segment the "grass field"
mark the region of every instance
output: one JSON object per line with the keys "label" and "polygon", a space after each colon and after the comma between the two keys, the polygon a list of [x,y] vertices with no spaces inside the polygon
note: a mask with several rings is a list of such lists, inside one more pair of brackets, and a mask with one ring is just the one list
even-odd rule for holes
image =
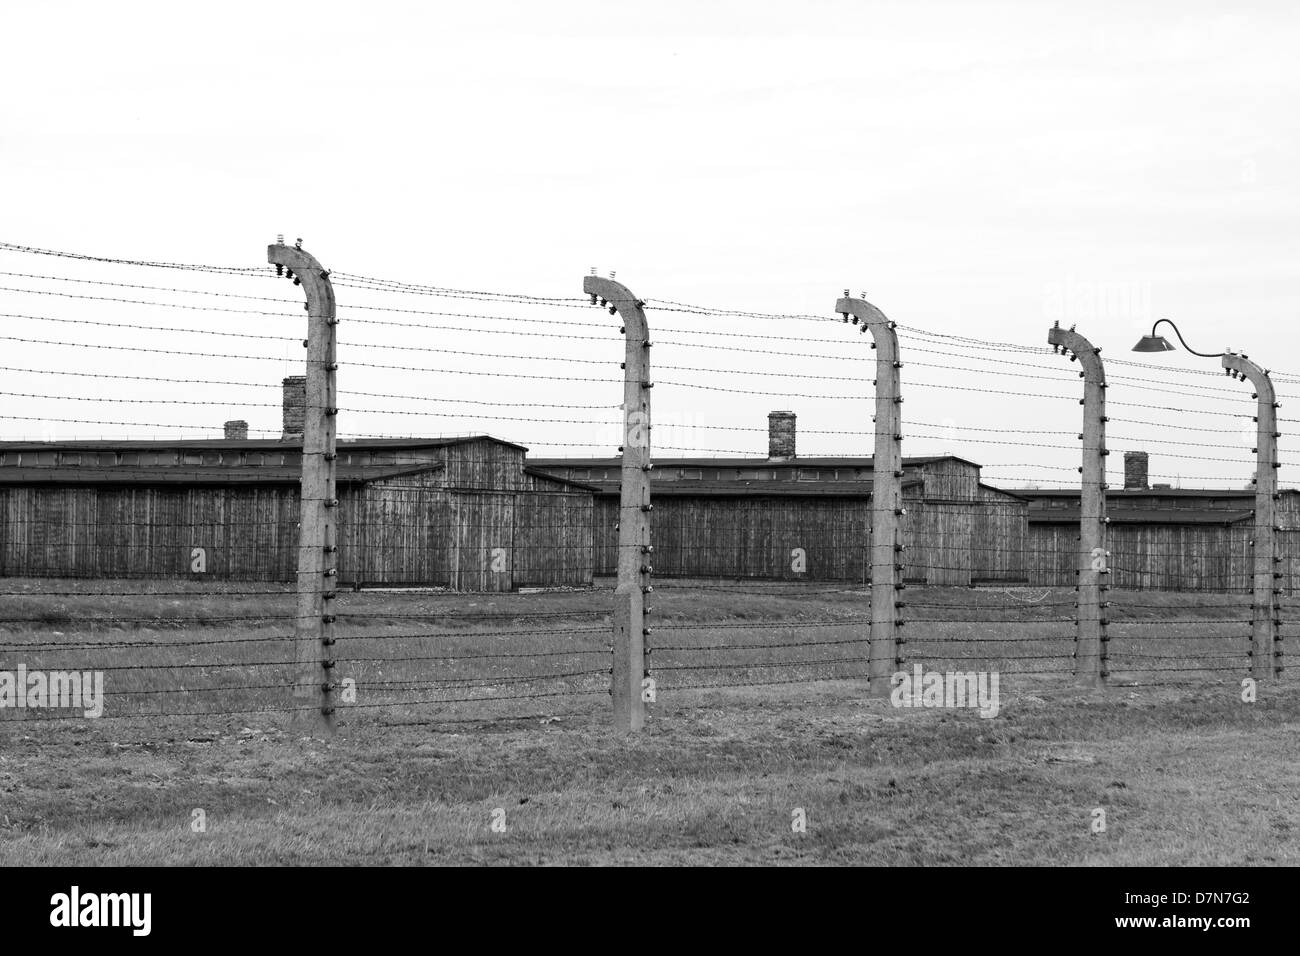
{"label": "grass field", "polygon": [[[0,669],[106,669],[105,717],[50,721],[43,712],[0,710],[0,864],[501,863],[1300,864],[1300,695],[1291,677],[1262,683],[1257,703],[1242,702],[1248,610],[1241,595],[1114,594],[1111,687],[1098,693],[1076,689],[1070,681],[1072,591],[908,589],[904,653],[929,669],[997,669],[1002,676],[1000,712],[987,720],[972,710],[897,708],[864,693],[867,594],[849,587],[665,581],[655,589],[651,661],[659,692],[645,732],[633,739],[609,733],[607,590],[513,595],[366,592],[340,596],[339,671],[357,681],[357,704],[340,709],[340,734],[328,740],[308,738],[281,708],[290,703],[292,595],[165,583],[98,582],[6,581],[0,611]],[[1092,832],[1098,809],[1105,811],[1105,832]],[[791,829],[801,811],[807,832]]]}

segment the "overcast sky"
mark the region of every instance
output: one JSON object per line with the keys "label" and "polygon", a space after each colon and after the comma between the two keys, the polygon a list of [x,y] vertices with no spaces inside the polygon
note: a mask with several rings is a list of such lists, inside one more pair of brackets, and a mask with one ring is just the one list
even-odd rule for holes
{"label": "overcast sky", "polygon": [[[1039,347],[1054,318],[1077,326],[1112,359],[1142,359],[1146,368],[1112,366],[1111,401],[1169,406],[1130,411],[1111,448],[1147,447],[1154,472],[1192,486],[1200,475],[1240,484],[1251,469],[1248,390],[1228,379],[1190,376],[1218,365],[1180,352],[1148,360],[1127,351],[1157,317],[1175,318],[1196,350],[1243,349],[1277,370],[1300,374],[1299,156],[1300,16],[1290,3],[561,3],[177,4],[5,3],[0,15],[1,241],[120,258],[259,266],[275,233],[286,233],[336,271],[474,290],[577,297],[589,267],[615,271],[639,296],[730,309],[832,316],[836,296],[851,286],[905,327]],[[654,393],[661,448],[765,451],[766,411],[785,407],[800,413],[801,451],[870,454],[870,437],[815,433],[870,429],[868,401],[871,353],[843,327],[790,320],[735,321],[651,310],[657,339],[763,348],[763,339],[689,336],[697,330],[809,337],[826,345],[767,341],[770,351],[860,356],[861,362],[657,347],[657,361],[664,380],[736,388],[726,393],[668,384]],[[617,377],[620,342],[599,311],[518,307],[339,288],[344,342],[587,358],[610,366],[345,349],[342,358],[460,370],[428,375],[355,366],[340,386],[421,397],[617,404],[618,386],[464,374],[467,370]],[[909,455],[947,450],[987,463],[996,481],[1069,480],[1074,450],[976,444],[968,427],[1078,430],[1076,367],[1048,353],[1020,369],[1055,381],[992,376],[975,361],[907,350],[936,342],[904,335],[904,388]],[[0,371],[0,391],[76,396],[81,402],[5,397],[4,407],[34,421],[0,419],[6,437],[176,434],[159,429],[84,423],[112,420],[211,426],[238,416],[269,432],[279,426],[274,392],[245,390],[243,410],[218,386],[193,392],[213,405],[111,408],[94,397],[180,398],[166,386]],[[4,342],[4,367],[147,373],[276,383],[302,356],[283,341],[226,340],[5,318],[12,337],[270,355],[280,361],[239,363]],[[424,411],[423,417],[344,417],[343,431],[390,434],[490,431],[546,454],[614,452],[602,411],[513,422],[500,408],[370,400],[370,407]],[[300,321],[2,292],[3,313],[301,336]],[[412,328],[349,325],[349,304],[589,322],[604,339],[570,340]],[[289,283],[207,277],[0,252],[0,271],[296,298]],[[0,286],[105,296],[109,287],[0,275]],[[1160,387],[1211,386],[1206,399],[1140,390],[1141,378]],[[944,390],[941,384],[1062,396],[1060,400]],[[138,291],[127,297],[177,303],[193,295]],[[772,371],[824,377],[773,379]]]}

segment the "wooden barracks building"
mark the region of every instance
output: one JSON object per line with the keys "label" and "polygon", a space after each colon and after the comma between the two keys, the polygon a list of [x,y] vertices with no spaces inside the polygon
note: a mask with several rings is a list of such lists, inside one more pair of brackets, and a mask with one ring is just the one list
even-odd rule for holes
{"label": "wooden barracks building", "polygon": [[[245,422],[228,422],[222,440],[0,442],[0,576],[177,577],[196,574],[225,579],[291,581],[296,578],[304,379],[286,378],[282,439],[249,439]],[[382,439],[339,441],[337,467],[340,584],[439,585],[467,591],[591,584],[592,489],[527,467],[524,447],[487,436],[452,439]]]}
{"label": "wooden barracks building", "polygon": [[[291,582],[296,577],[304,379],[292,376],[284,381],[284,425],[281,439],[248,439],[246,422],[229,422],[220,440],[0,442],[0,576],[169,578],[194,576]],[[440,586],[467,591],[503,591],[527,587],[587,586],[616,570],[620,461],[616,458],[529,459],[523,445],[483,436],[339,441],[337,469],[340,585]],[[797,456],[794,412],[772,412],[767,457],[656,459],[651,473],[653,566],[658,577],[748,578],[864,582],[868,577],[872,458]],[[952,455],[904,458],[903,578],[910,582],[949,586],[1000,585],[1073,586],[1075,579],[1079,490],[1003,490],[981,481],[980,465]],[[1114,586],[1179,590],[1239,590],[1249,587],[1253,491],[1188,490],[1146,485],[1146,455],[1130,452],[1126,488],[1107,492]],[[1287,490],[1278,509],[1283,528],[1300,528],[1300,493]],[[1293,587],[1297,533],[1280,535],[1287,587]]]}
{"label": "wooden barracks building", "polygon": [[[1124,488],[1107,490],[1108,543],[1113,588],[1214,591],[1250,591],[1252,581],[1255,489],[1178,489],[1148,482],[1148,455],[1144,452],[1126,452]],[[1015,493],[1028,500],[1028,574],[1031,585],[1073,585],[1080,516],[1080,490],[1076,489],[1019,490]],[[1279,528],[1278,544],[1284,588],[1294,589],[1297,583],[1297,533],[1300,528],[1300,492],[1282,488],[1277,510]]]}
{"label": "wooden barracks building", "polygon": [[[815,579],[862,583],[869,575],[869,537],[873,463],[871,457],[797,457],[796,414],[782,411],[769,414],[769,455],[765,458],[656,458],[651,475],[653,566],[657,576]],[[904,578],[918,583],[958,585],[987,582],[1024,583],[1027,501],[981,482],[979,465],[955,456],[904,458]],[[615,573],[621,460],[615,458],[534,459],[533,466],[544,473],[595,486],[595,573]]]}
{"label": "wooden barracks building", "polygon": [[[656,459],[652,475],[654,574],[661,576],[740,577],[864,581],[868,573],[872,458],[799,458],[796,453],[795,416],[787,411],[769,415],[769,455],[765,458]],[[904,458],[904,578],[911,582],[950,586],[999,585],[1072,588],[1077,582],[1080,490],[998,489],[981,481],[979,465],[954,456]],[[1106,492],[1113,586],[1120,588],[1172,590],[1247,591],[1251,583],[1254,491],[1250,489],[1180,489],[1148,484],[1146,452],[1127,453],[1125,487]],[[619,482],[619,459],[535,459],[538,470],[595,486],[595,573],[614,573]],[[1292,591],[1300,581],[1300,492],[1284,489],[1278,510],[1284,588]],[[806,573],[794,572],[790,557],[797,547],[806,553]]]}

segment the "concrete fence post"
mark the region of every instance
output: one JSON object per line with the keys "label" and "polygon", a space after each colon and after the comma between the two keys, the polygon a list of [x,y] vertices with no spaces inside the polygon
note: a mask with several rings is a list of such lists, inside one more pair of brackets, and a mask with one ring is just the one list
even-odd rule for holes
{"label": "concrete fence post", "polygon": [[337,411],[336,310],[334,294],[328,273],[307,251],[278,242],[268,247],[268,261],[304,288],[308,318],[305,419],[303,429],[299,554],[297,581],[296,656],[298,666],[294,692],[296,721],[320,732],[333,733],[335,726],[333,696],[334,601],[338,580],[336,464]]}
{"label": "concrete fence post", "polygon": [[644,725],[646,698],[653,700],[654,690],[646,663],[647,614],[646,595],[652,591],[651,581],[653,548],[650,541],[651,397],[649,332],[642,302],[619,282],[592,275],[584,278],[584,291],[594,303],[621,317],[625,337],[622,464],[618,536],[617,584],[615,594],[611,691],[616,730],[627,732],[639,731]]}
{"label": "concrete fence post", "polygon": [[1106,383],[1100,350],[1073,329],[1063,331],[1058,324],[1049,330],[1048,343],[1058,352],[1078,361],[1081,367],[1080,377],[1084,379],[1083,422],[1079,439],[1082,443],[1081,481],[1075,661],[1075,677],[1078,684],[1091,687],[1102,686],[1108,674],[1107,617],[1110,567],[1107,534],[1105,463],[1108,452],[1105,441],[1105,399]]}
{"label": "concrete fence post", "polygon": [[847,292],[837,303],[836,312],[872,334],[872,348],[876,350],[874,441],[872,477],[870,561],[871,607],[869,658],[869,694],[873,697],[889,697],[893,675],[902,662],[899,610],[901,601],[904,544],[899,531],[904,511],[902,497],[902,446],[900,376],[901,363],[894,321],[888,320],[879,309],[862,299],[849,297]]}
{"label": "concrete fence post", "polygon": [[1255,495],[1252,574],[1253,584],[1252,612],[1251,675],[1257,678],[1280,675],[1283,668],[1283,657],[1279,626],[1283,574],[1277,544],[1278,517],[1277,506],[1280,496],[1278,481],[1277,410],[1279,406],[1268,370],[1263,369],[1243,354],[1225,353],[1221,361],[1228,375],[1251,383],[1257,403],[1255,421],[1257,425]]}

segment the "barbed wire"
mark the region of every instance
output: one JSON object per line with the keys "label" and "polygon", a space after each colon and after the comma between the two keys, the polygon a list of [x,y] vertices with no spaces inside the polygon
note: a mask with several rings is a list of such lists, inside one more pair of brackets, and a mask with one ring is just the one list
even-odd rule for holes
{"label": "barbed wire", "polygon": [[122,259],[59,251],[24,245],[5,242],[0,242],[0,251],[30,254],[107,264],[124,265],[184,271],[211,272],[237,276],[253,276],[275,278],[274,271],[268,266],[249,267],[237,266],[221,266],[202,264],[188,264],[143,260]]}
{"label": "barbed wire", "polygon": [[[138,289],[152,291],[159,291],[257,301],[268,301],[300,306],[301,300],[276,297],[261,296],[177,287],[127,283],[105,280],[20,272],[0,271],[0,276],[35,279],[110,287]],[[17,292],[30,291],[21,289],[12,289]]]}

